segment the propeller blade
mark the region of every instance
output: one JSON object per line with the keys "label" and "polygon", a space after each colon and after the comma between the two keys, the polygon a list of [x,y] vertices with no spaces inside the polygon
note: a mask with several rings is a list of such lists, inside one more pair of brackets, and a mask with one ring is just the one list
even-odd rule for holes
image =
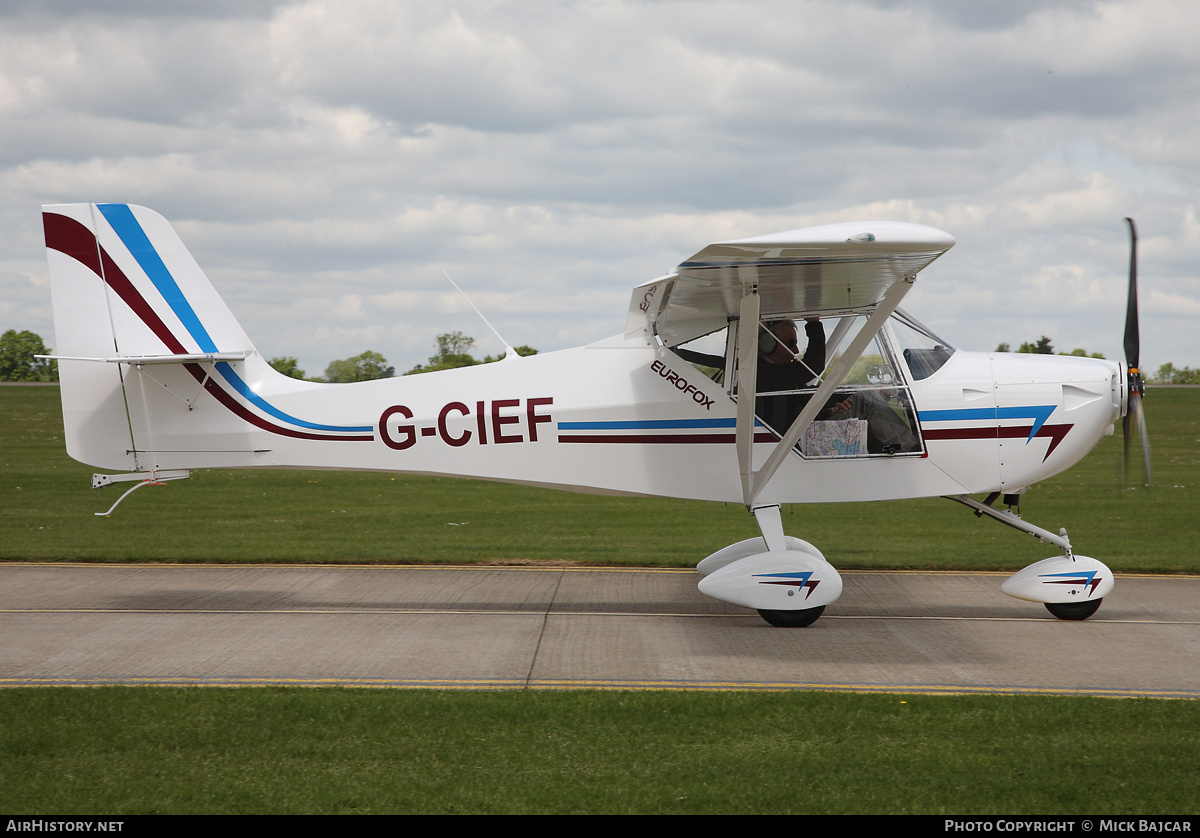
{"label": "propeller blade", "polygon": [[1144,483],[1147,487],[1151,485],[1151,454],[1141,395],[1131,389],[1129,396],[1127,412],[1123,420],[1123,434],[1124,448],[1123,471],[1126,476],[1129,472],[1130,452],[1131,445],[1136,431],[1143,455]]}
{"label": "propeller blade", "polygon": [[1133,219],[1126,217],[1126,221],[1129,227],[1131,239],[1129,278],[1126,321],[1124,339],[1124,348],[1126,359],[1130,374],[1138,373],[1140,357],[1140,342],[1137,300],[1137,236],[1136,227]]}
{"label": "propeller blade", "polygon": [[1124,471],[1128,473],[1131,443],[1135,425],[1143,453],[1144,485],[1149,486],[1151,481],[1150,449],[1143,408],[1144,384],[1139,368],[1140,358],[1140,337],[1137,301],[1137,234],[1134,220],[1127,217],[1131,240],[1131,248],[1124,346],[1127,368],[1127,385],[1128,400],[1127,411],[1123,421],[1124,451]]}
{"label": "propeller blade", "polygon": [[1144,486],[1151,486],[1151,457],[1149,440],[1146,426],[1142,400],[1140,397],[1135,401],[1136,407],[1136,422],[1142,449],[1144,470]]}

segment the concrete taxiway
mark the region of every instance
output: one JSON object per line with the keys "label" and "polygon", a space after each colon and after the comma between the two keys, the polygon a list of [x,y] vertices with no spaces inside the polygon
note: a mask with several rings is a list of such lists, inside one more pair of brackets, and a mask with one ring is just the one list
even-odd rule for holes
{"label": "concrete taxiway", "polygon": [[1200,697],[1200,577],[1121,577],[1096,616],[1084,622],[1058,622],[1039,605],[1010,599],[998,590],[1004,574],[933,572],[846,572],[844,594],[812,628],[772,629],[753,612],[710,600],[697,592],[695,571],[542,567],[126,565],[0,564],[0,686],[127,684],[278,684],[499,689],[533,688],[806,689],[965,693],[982,692]]}

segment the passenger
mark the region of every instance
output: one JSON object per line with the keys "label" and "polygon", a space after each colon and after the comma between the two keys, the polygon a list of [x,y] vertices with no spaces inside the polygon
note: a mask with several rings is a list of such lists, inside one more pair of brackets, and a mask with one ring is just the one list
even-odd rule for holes
{"label": "passenger", "polygon": [[[867,450],[869,454],[913,452],[920,449],[920,443],[910,424],[911,414],[906,397],[892,390],[859,390],[850,395],[834,396],[842,400],[829,406],[827,418],[835,420],[855,418],[867,421]],[[897,402],[895,408],[891,403],[893,399]]]}

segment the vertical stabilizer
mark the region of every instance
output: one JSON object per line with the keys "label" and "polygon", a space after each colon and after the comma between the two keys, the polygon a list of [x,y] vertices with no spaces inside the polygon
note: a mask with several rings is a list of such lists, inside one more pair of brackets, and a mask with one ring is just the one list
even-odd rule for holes
{"label": "vertical stabilizer", "polygon": [[[273,373],[256,353],[249,339],[166,220],[148,209],[122,204],[47,205],[43,210],[68,454],[85,463],[110,469],[145,470],[189,465],[245,464],[243,458],[188,458],[183,451],[247,451],[249,424],[230,410],[218,410],[198,397],[217,377],[249,391],[248,372],[259,378]],[[180,440],[194,436],[210,438],[207,443]]]}

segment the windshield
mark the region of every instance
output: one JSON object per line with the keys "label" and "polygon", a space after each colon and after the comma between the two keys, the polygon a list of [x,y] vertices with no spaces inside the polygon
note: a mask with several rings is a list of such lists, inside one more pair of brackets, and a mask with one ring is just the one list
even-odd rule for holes
{"label": "windshield", "polygon": [[891,332],[896,346],[908,367],[913,380],[922,380],[934,374],[948,361],[955,349],[906,312],[897,309],[890,320]]}

